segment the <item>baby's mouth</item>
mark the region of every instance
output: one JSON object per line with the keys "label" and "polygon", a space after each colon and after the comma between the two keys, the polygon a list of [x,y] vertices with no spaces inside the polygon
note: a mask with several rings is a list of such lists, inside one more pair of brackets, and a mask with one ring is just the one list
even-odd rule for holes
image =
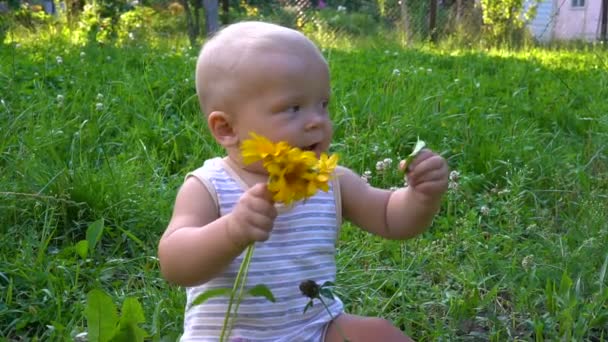
{"label": "baby's mouth", "polygon": [[302,150],[307,151],[316,151],[316,150],[319,145],[318,143],[314,143],[316,144],[309,145],[301,148]]}

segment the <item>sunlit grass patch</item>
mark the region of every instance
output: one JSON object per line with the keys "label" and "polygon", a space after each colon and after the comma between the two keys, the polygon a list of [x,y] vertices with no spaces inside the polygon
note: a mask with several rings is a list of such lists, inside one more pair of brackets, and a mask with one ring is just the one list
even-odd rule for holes
{"label": "sunlit grass patch", "polygon": [[[417,136],[446,157],[455,172],[441,211],[428,233],[407,242],[386,241],[368,235],[345,223],[337,254],[339,266],[337,289],[351,313],[386,316],[416,339],[547,340],[602,340],[608,332],[607,223],[608,191],[608,101],[608,56],[604,50],[459,51],[455,53],[426,46],[411,50],[389,42],[350,42],[348,46],[325,46],[334,85],[330,109],[335,125],[335,139],[330,150],[341,155],[341,162],[364,175],[371,184],[388,188],[403,185],[403,175],[397,171],[397,161],[408,155]],[[118,307],[130,296],[141,301],[146,319],[142,327],[155,337],[179,335],[185,296],[160,278],[155,258],[157,241],[169,218],[175,193],[185,174],[221,151],[211,138],[199,110],[192,77],[197,52],[172,43],[118,48],[40,40],[7,45],[0,49],[0,283],[0,336],[63,340],[87,330],[85,315],[86,294],[97,287],[106,291]],[[85,238],[88,226],[103,218],[104,230],[99,242],[83,258],[73,247]]]}

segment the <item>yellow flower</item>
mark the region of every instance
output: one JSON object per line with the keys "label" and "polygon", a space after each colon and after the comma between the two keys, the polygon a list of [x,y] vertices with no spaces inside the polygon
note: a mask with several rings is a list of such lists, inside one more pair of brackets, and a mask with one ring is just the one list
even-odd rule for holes
{"label": "yellow flower", "polygon": [[312,196],[320,189],[327,192],[329,188],[328,183],[337,164],[338,159],[337,155],[327,156],[324,152],[318,161],[313,151],[303,151],[296,147],[291,147],[285,142],[273,143],[264,137],[251,133],[252,138],[244,141],[241,148],[241,153],[245,164],[261,161],[269,174],[268,183],[268,189],[273,194],[273,201],[288,205],[296,201],[302,200]]}
{"label": "yellow flower", "polygon": [[244,141],[241,147],[241,152],[244,164],[250,164],[262,160],[270,159],[289,150],[289,144],[282,142],[275,144],[266,138],[253,133],[249,134],[253,137]]}
{"label": "yellow flower", "polygon": [[315,179],[315,181],[318,187],[319,188],[326,192],[328,191],[328,187],[327,182],[331,179],[331,175],[336,167],[337,167],[338,157],[337,155],[328,156],[327,154],[323,153],[320,158],[317,164],[317,173]]}

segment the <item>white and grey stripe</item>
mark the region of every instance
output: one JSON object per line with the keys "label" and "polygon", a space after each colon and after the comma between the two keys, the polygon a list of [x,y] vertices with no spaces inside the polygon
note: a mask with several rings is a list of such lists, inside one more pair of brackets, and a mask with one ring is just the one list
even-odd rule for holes
{"label": "white and grey stripe", "polygon": [[[256,245],[249,269],[246,288],[262,283],[269,287],[277,300],[274,304],[263,298],[247,297],[242,299],[229,341],[272,341],[276,342],[319,341],[323,338],[324,330],[331,318],[321,303],[317,302],[303,314],[303,310],[309,299],[300,294],[299,285],[303,280],[312,279],[321,284],[327,281],[334,281],[336,272],[335,257],[335,245],[340,221],[337,211],[337,200],[333,184],[327,193],[321,191],[308,200],[294,204],[291,208],[280,211],[269,240]],[[180,341],[218,341],[228,303],[228,297],[215,297],[185,312],[184,333]],[[210,192],[216,197],[220,216],[231,212],[244,190],[239,180],[234,179],[221,158],[215,158],[205,162],[203,166],[188,175],[196,177],[208,187],[214,187]],[[203,285],[187,288],[187,308],[198,295],[210,289],[232,286],[245,253],[232,262],[222,274]],[[326,302],[333,317],[340,314],[344,308],[342,302],[337,298]]]}

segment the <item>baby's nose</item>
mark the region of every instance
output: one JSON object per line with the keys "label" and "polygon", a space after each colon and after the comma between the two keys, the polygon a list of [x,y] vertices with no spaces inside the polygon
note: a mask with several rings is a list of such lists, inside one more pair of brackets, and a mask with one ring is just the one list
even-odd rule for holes
{"label": "baby's nose", "polygon": [[327,121],[327,117],[325,113],[323,113],[316,111],[314,111],[310,113],[306,126],[307,129],[312,129],[317,128],[323,125]]}

